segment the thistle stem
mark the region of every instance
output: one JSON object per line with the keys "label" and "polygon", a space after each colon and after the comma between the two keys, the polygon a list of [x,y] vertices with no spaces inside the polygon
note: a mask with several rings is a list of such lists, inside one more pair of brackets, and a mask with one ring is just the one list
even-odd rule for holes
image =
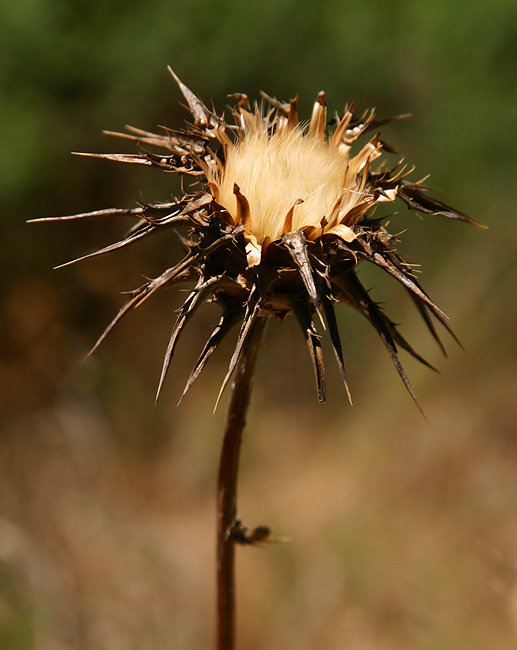
{"label": "thistle stem", "polygon": [[252,325],[235,370],[225,427],[219,466],[217,504],[217,650],[235,650],[235,602],[234,569],[235,543],[233,533],[237,518],[237,482],[241,441],[251,394],[254,372],[261,341],[267,322],[266,318],[258,318]]}

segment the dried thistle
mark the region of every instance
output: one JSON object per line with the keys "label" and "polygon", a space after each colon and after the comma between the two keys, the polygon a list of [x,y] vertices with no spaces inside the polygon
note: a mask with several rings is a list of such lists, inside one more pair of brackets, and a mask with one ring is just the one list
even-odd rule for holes
{"label": "dried thistle", "polygon": [[250,534],[237,517],[237,481],[240,444],[250,397],[255,364],[265,327],[271,317],[283,319],[292,313],[303,332],[314,370],[319,401],[325,401],[324,365],[315,315],[328,333],[350,399],[334,305],[343,303],[354,307],[373,325],[383,342],[407,390],[420,407],[399,359],[399,347],[429,366],[399,332],[395,324],[372,299],[358,278],[356,268],[362,260],[378,267],[399,281],[410,295],[433,338],[444,351],[433,321],[437,321],[455,338],[444,315],[418,283],[411,267],[396,249],[396,238],[387,229],[385,220],[373,217],[376,204],[400,199],[412,210],[476,224],[472,219],[429,196],[423,180],[410,182],[411,168],[372,163],[386,152],[396,153],[376,134],[353,154],[351,148],[360,136],[404,115],[376,121],[373,109],[358,117],[352,105],[328,121],[324,92],[318,94],[308,126],[298,122],[297,98],[286,104],[262,94],[271,109],[250,108],[246,94],[234,95],[233,125],[207,107],[171,72],[186,100],[194,122],[181,131],[164,128],[160,135],[128,126],[128,133],[111,134],[139,143],[141,154],[82,154],[120,162],[151,166],[195,179],[202,188],[167,203],[141,204],[135,209],[108,209],[53,219],[67,220],[124,215],[136,217],[136,223],[122,240],[61,266],[120,249],[163,230],[187,228],[182,238],[186,251],[182,260],[136,289],[98,340],[92,353],[124,316],[161,289],[185,283],[196,284],[180,309],[169,340],[158,389],[159,394],[183,329],[203,302],[217,302],[223,313],[195,365],[181,397],[188,391],[222,340],[234,325],[240,325],[238,339],[217,401],[233,374],[234,378],[220,460],[217,499],[218,506],[217,563],[217,650],[234,649],[234,544],[254,545],[271,539],[268,526],[255,527]]}
{"label": "dried thistle", "polygon": [[[395,153],[377,133],[353,155],[350,149],[360,136],[404,115],[376,121],[373,109],[357,118],[352,105],[328,121],[325,94],[320,91],[307,127],[298,121],[297,98],[286,104],[263,94],[271,109],[250,108],[246,94],[234,95],[233,125],[207,107],[171,72],[186,100],[195,123],[180,131],[164,128],[160,135],[128,126],[128,133],[109,133],[138,143],[143,152],[132,154],[80,154],[126,163],[151,166],[201,181],[203,189],[167,203],[142,204],[133,209],[106,209],[57,219],[83,219],[121,215],[133,215],[138,221],[122,240],[61,266],[120,249],[167,228],[187,227],[185,258],[135,290],[94,346],[92,353],[124,315],[164,288],[194,281],[195,287],[182,305],[170,336],[158,389],[159,395],[181,332],[201,304],[216,301],[222,308],[222,317],[207,342],[181,395],[182,399],[233,325],[240,324],[239,337],[217,401],[232,375],[253,322],[257,320],[294,315],[302,331],[313,364],[319,401],[325,401],[324,363],[314,314],[328,332],[350,401],[342,349],[334,308],[337,303],[349,304],[367,318],[381,338],[407,390],[419,405],[399,358],[399,347],[431,367],[409,344],[392,321],[372,299],[357,277],[356,268],[362,260],[375,265],[399,281],[410,295],[435,341],[444,349],[434,325],[433,318],[453,335],[445,316],[418,283],[411,267],[396,250],[396,239],[373,214],[376,204],[400,199],[412,210],[473,223],[466,215],[430,197],[423,179],[413,183],[408,178],[413,170],[401,166],[371,165],[386,152]],[[147,150],[148,145],[162,153]]]}

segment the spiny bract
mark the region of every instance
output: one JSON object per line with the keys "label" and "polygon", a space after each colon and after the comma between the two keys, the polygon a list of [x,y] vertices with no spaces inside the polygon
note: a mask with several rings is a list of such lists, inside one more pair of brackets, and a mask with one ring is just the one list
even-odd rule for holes
{"label": "spiny bract", "polygon": [[200,305],[211,300],[222,307],[222,317],[206,343],[183,391],[184,396],[230,329],[240,323],[239,337],[220,393],[229,381],[255,319],[294,315],[306,341],[314,369],[319,400],[325,401],[324,367],[319,335],[314,323],[315,313],[328,333],[348,393],[348,388],[334,307],[336,303],[346,303],[362,313],[378,332],[405,386],[418,404],[398,356],[399,347],[429,366],[399,333],[396,326],[371,298],[359,280],[355,269],[363,259],[397,279],[406,288],[435,340],[444,350],[433,324],[433,317],[453,335],[443,314],[419,285],[410,267],[396,250],[394,237],[380,219],[373,219],[373,209],[378,203],[400,199],[415,211],[475,223],[469,217],[430,197],[422,181],[408,181],[409,171],[397,164],[392,170],[383,163],[371,166],[384,152],[395,153],[377,134],[352,155],[351,147],[360,136],[402,116],[376,121],[373,109],[358,117],[352,105],[328,121],[325,94],[318,94],[308,126],[298,122],[297,98],[286,104],[263,94],[271,109],[250,108],[246,94],[234,95],[233,125],[207,107],[170,70],[187,102],[194,122],[181,131],[164,128],[161,135],[128,127],[129,134],[112,134],[161,151],[132,154],[83,154],[126,163],[148,165],[203,181],[203,189],[167,203],[141,204],[135,209],[106,209],[57,219],[79,219],[130,214],[138,220],[125,239],[78,259],[85,259],[128,246],[160,230],[187,227],[185,258],[134,291],[95,345],[94,350],[127,312],[139,306],[160,289],[183,283],[196,283],[180,309],[165,356],[158,391],[159,395],[181,332]]}

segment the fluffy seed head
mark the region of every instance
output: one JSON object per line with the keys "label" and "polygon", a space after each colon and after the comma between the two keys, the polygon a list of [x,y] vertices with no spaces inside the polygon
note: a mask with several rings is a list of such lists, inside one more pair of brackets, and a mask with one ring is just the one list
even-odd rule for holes
{"label": "fluffy seed head", "polygon": [[260,116],[256,114],[254,127],[241,142],[232,143],[228,147],[224,168],[220,170],[212,166],[209,170],[208,179],[217,187],[219,203],[237,220],[238,204],[234,188],[235,183],[249,204],[250,214],[248,228],[261,245],[266,236],[275,241],[283,234],[287,215],[292,211],[292,220],[290,229],[295,231],[307,226],[319,227],[322,218],[329,215],[340,199],[344,199],[347,193],[349,201],[357,202],[357,194],[354,188],[343,187],[347,157],[346,153],[332,151],[326,142],[308,137],[298,128],[271,135]]}

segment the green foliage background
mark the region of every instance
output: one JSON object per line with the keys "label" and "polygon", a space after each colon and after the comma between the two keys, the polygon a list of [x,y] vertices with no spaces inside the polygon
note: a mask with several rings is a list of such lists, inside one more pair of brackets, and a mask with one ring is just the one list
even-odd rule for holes
{"label": "green foliage background", "polygon": [[79,362],[120,305],[120,292],[137,287],[143,274],[154,275],[179,253],[174,240],[155,241],[134,251],[54,272],[52,266],[113,240],[125,227],[117,223],[25,225],[28,218],[134,205],[140,192],[150,200],[166,200],[177,188],[176,179],[154,172],[72,157],[68,151],[113,151],[125,147],[102,136],[102,129],[118,130],[126,123],[152,130],[156,124],[180,126],[187,115],[165,65],[170,64],[189,87],[220,109],[237,90],[255,98],[261,89],[286,101],[299,92],[302,115],[309,116],[315,93],[324,88],[331,110],[354,100],[358,109],[376,106],[379,116],[410,112],[414,117],[383,129],[383,136],[442,191],[439,197],[489,226],[488,232],[427,216],[423,221],[403,208],[391,221],[404,234],[402,247],[423,267],[422,283],[446,313],[468,352],[464,355],[448,341],[449,361],[440,357],[396,287],[373,274],[374,296],[386,302],[408,336],[443,373],[438,377],[408,361],[407,366],[430,422],[424,422],[408,399],[373,332],[344,308],[340,317],[356,407],[348,407],[336,373],[330,369],[328,405],[317,405],[303,343],[290,323],[270,329],[258,374],[243,461],[242,508],[245,520],[263,519],[296,538],[294,543],[242,555],[239,616],[241,648],[464,648],[511,647],[517,636],[515,565],[517,484],[516,403],[515,125],[517,116],[517,4],[511,0],[354,2],[331,0],[303,4],[289,0],[253,2],[217,1],[17,0],[0,7],[0,177],[1,227],[0,417],[0,647],[15,650],[57,648],[201,648],[211,644],[213,616],[212,498],[224,407],[213,417],[211,411],[232,345],[219,355],[180,408],[174,405],[215,315],[208,307],[186,335],[160,405],[153,407],[154,392],[178,297],[166,294],[129,319],[85,366]]}

